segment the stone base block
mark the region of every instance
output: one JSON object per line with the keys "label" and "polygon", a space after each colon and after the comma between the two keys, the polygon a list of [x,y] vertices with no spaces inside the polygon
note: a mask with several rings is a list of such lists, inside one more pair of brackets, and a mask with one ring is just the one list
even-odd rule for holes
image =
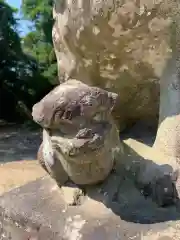
{"label": "stone base block", "polygon": [[84,200],[77,204],[69,205],[64,193],[65,187],[63,189],[63,194],[54,181],[48,177],[40,179],[7,193],[0,197],[0,239],[5,239],[22,240],[26,239],[49,240],[97,240],[120,240],[118,239],[126,240],[130,239],[143,240],[179,239],[180,235],[179,225],[180,213],[179,203],[175,206],[167,208],[160,208],[149,198],[145,199],[134,186],[131,180],[113,175],[102,184],[95,187],[89,187],[86,191],[86,196],[84,196]]}

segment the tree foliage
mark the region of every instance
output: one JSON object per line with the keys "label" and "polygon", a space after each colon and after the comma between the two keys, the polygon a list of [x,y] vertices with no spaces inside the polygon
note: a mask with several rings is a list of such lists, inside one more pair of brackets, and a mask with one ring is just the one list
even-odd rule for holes
{"label": "tree foliage", "polygon": [[12,79],[12,77],[16,79],[17,77],[18,71],[15,70],[18,69],[18,68],[24,57],[24,55],[21,48],[20,39],[17,33],[16,29],[17,23],[13,16],[14,10],[3,1],[1,0],[0,3],[0,74],[1,84],[4,79],[4,78],[8,78],[8,80]]}
{"label": "tree foliage", "polygon": [[23,0],[22,7],[22,13],[26,19],[31,21],[34,25],[34,30],[27,34],[24,38],[24,51],[32,56],[36,59],[41,70],[41,74],[46,78],[52,83],[57,83],[57,65],[56,58],[53,46],[52,37],[52,27],[54,23],[52,13],[53,0],[43,0],[45,1],[37,0]]}
{"label": "tree foliage", "polygon": [[[16,19],[14,14],[17,10],[8,5],[4,0],[0,0],[0,117],[7,118],[8,120],[12,120],[15,114],[18,118],[22,116],[22,112],[27,118],[28,112],[30,117],[31,106],[37,101],[52,88],[52,86],[43,72],[47,66],[47,61],[48,57],[47,48],[41,44],[34,46],[33,50],[35,49],[42,54],[35,54],[35,50],[34,53],[31,48],[31,42],[28,46],[28,41],[25,40],[29,38],[32,43],[31,36],[37,36],[36,37],[34,45],[38,43],[38,34],[42,34],[37,30],[35,35],[34,32],[30,33],[23,39],[20,37],[17,29],[18,25],[17,19]],[[43,59],[43,52],[45,53],[46,59]],[[22,106],[24,106],[24,110],[22,110]],[[36,57],[39,56],[40,58]]]}

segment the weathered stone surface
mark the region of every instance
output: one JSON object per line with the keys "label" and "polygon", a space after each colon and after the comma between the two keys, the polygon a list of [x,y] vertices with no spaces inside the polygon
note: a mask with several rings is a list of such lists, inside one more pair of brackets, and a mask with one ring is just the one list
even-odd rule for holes
{"label": "weathered stone surface", "polygon": [[43,133],[43,142],[38,153],[38,158],[41,164],[52,177],[61,185],[62,185],[69,179],[78,184],[94,184],[104,180],[108,175],[114,166],[115,154],[116,149],[119,149],[119,158],[120,160],[121,145],[119,139],[118,131],[111,117],[111,112],[115,104],[118,95],[114,93],[106,91],[96,87],[91,87],[76,80],[68,80],[68,81],[60,85],[47,95],[38,103],[33,108],[33,113],[32,113],[34,120],[44,128]]}
{"label": "weathered stone surface", "polygon": [[159,101],[159,82],[167,62],[172,57],[172,43],[176,46],[176,31],[174,28],[174,23],[177,19],[177,13],[180,8],[177,0],[156,1],[142,0],[144,1],[129,0],[125,1],[119,0],[82,1],[56,0],[54,11],[53,10],[55,22],[53,29],[53,38],[58,64],[59,75],[62,82],[70,77],[78,79],[89,84],[96,85],[109,90],[120,94],[121,100],[115,112],[115,116],[120,122],[120,128],[132,121],[139,119],[146,119],[151,124],[157,121]]}
{"label": "weathered stone surface", "polygon": [[123,144],[124,150],[124,154],[120,156],[122,160],[117,162],[116,168],[114,169],[115,173],[119,176],[129,177],[133,181],[135,185],[142,195],[151,197],[153,201],[157,203],[158,206],[167,206],[172,204],[176,204],[178,197],[176,186],[179,176],[179,165],[173,162],[170,162],[164,158],[162,162],[158,157],[153,159],[149,158],[141,157],[130,148],[127,144]]}
{"label": "weathered stone surface", "polygon": [[[161,82],[161,101],[160,110],[159,127],[157,133],[156,140],[154,144],[154,148],[162,152],[167,155],[167,158],[176,161],[180,162],[180,80],[179,76],[180,72],[179,73],[180,67],[179,69],[180,58],[179,60],[180,55],[177,56],[175,55],[173,60],[171,60],[164,74],[164,76]],[[178,49],[176,49],[176,54],[179,54]],[[178,35],[180,42],[180,31]]]}
{"label": "weathered stone surface", "polygon": [[[177,198],[176,186],[179,181],[179,165],[174,159],[166,157],[167,155],[152,147],[155,138],[156,130],[151,129],[141,122],[140,122],[127,131],[125,131],[120,138],[127,139],[123,141],[125,143],[124,148],[124,156],[125,162],[121,161],[124,165],[125,169],[128,170],[125,175],[130,177],[134,182],[138,188],[142,189],[142,193],[146,195],[146,193],[151,196],[153,200],[161,206],[167,204],[172,203],[177,201],[176,196]],[[150,147],[143,147],[145,142]],[[122,171],[122,166],[118,168]]]}
{"label": "weathered stone surface", "polygon": [[63,199],[67,205],[72,206],[77,206],[81,205],[86,198],[85,196],[85,192],[77,186],[74,184],[70,184],[72,185],[67,186],[69,185],[61,187],[61,191]]}
{"label": "weathered stone surface", "polygon": [[[72,239],[76,240],[80,239],[85,240],[100,239],[107,240],[112,239],[117,240],[121,239],[126,240],[132,239],[141,240],[159,240],[165,238],[174,240],[178,239],[180,229],[179,228],[180,211],[179,206],[163,209],[158,207],[149,199],[145,199],[134,187],[132,182],[127,179],[120,178],[121,186],[119,189],[119,203],[112,201],[113,192],[116,188],[112,187],[112,182],[110,183],[111,188],[107,188],[105,185],[91,191],[89,189],[89,197],[81,206],[75,207],[66,205],[59,190],[53,180],[47,178],[43,178],[7,193],[0,198],[0,231],[0,235],[2,239],[8,240],[13,239],[13,240],[28,239],[49,240]],[[97,189],[101,187],[101,192]]]}
{"label": "weathered stone surface", "polygon": [[69,180],[68,174],[65,171],[62,165],[57,156],[57,154],[55,150],[53,153],[53,162],[54,164],[49,167],[48,168],[48,164],[45,161],[43,151],[43,143],[41,143],[41,144],[38,151],[37,158],[39,162],[42,167],[52,178],[56,179],[58,185],[60,186],[65,183]]}

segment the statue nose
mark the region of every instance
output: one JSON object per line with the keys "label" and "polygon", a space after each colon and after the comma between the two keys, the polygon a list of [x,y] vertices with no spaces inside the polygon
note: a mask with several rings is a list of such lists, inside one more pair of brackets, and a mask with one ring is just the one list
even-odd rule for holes
{"label": "statue nose", "polygon": [[37,103],[37,104],[34,105],[32,109],[32,116],[35,122],[39,123],[39,124],[44,120],[43,107],[42,105]]}

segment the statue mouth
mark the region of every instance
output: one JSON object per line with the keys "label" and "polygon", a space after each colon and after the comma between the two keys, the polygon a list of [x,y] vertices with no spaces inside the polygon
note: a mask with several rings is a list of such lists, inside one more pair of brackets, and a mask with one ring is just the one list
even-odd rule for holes
{"label": "statue mouth", "polygon": [[51,139],[53,144],[56,145],[56,150],[57,148],[62,152],[64,152],[63,145],[59,142],[64,141],[64,144],[69,147],[67,147],[68,151],[66,151],[66,155],[67,155],[74,158],[75,157],[80,155],[83,154],[91,153],[97,151],[103,147],[104,146],[107,135],[110,131],[112,127],[110,123],[104,121],[100,122],[94,122],[94,123],[83,128],[78,129],[74,134],[70,133],[66,133],[62,132],[60,128],[58,129],[51,129],[49,134],[53,137]]}

